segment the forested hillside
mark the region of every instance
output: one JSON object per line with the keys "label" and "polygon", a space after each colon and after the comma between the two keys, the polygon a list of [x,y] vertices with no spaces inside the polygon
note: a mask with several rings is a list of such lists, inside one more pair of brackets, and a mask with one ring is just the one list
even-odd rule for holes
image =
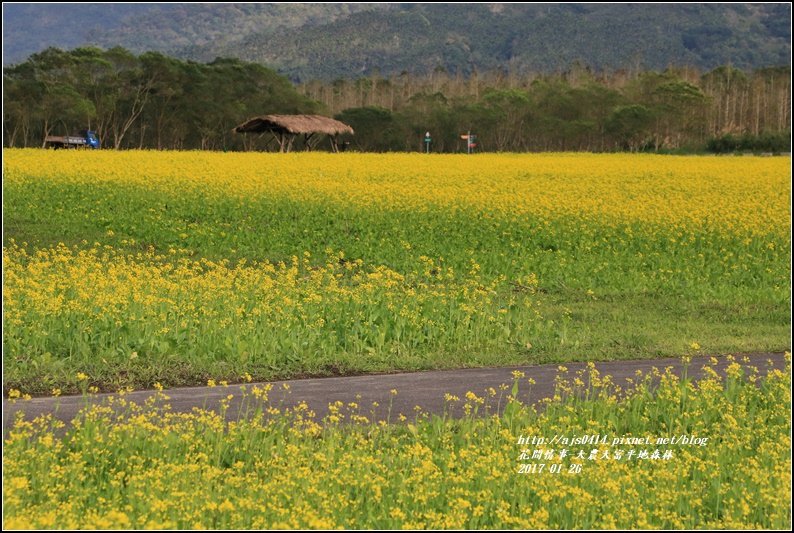
{"label": "forested hillside", "polygon": [[466,75],[498,68],[521,74],[531,72],[550,73],[566,69],[576,60],[600,71],[630,67],[660,70],[672,65],[709,70],[726,64],[745,69],[790,64],[791,12],[789,3],[768,4],[301,4],[108,4],[79,6],[51,4],[4,4],[4,65],[16,63],[49,45],[67,48],[90,42],[105,48],[121,45],[134,52],[159,51],[184,59],[211,61],[218,57],[234,57],[267,65],[296,81],[357,77],[363,75],[400,73],[427,74],[438,68]]}
{"label": "forested hillside", "polygon": [[548,73],[567,68],[575,60],[599,70],[632,67],[661,70],[671,64],[709,69],[725,64],[746,68],[788,64],[790,52],[790,7],[786,5],[696,4],[681,5],[645,4],[603,4],[593,5],[559,4],[459,5],[425,4],[394,8],[389,12],[362,12],[329,24],[310,27],[298,32],[286,31],[252,34],[227,46],[210,45],[192,49],[189,56],[210,59],[219,53],[272,65],[294,80],[342,77],[374,73],[429,72],[438,67],[465,74],[498,68],[517,73],[535,72]]}

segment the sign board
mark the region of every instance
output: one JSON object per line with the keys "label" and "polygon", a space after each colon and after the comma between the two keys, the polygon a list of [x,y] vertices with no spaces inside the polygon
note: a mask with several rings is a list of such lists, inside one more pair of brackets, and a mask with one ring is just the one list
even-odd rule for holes
{"label": "sign board", "polygon": [[469,133],[460,135],[460,138],[467,141],[466,146],[467,144],[467,154],[471,154],[473,149],[477,147],[477,144],[475,143],[476,135],[469,132]]}

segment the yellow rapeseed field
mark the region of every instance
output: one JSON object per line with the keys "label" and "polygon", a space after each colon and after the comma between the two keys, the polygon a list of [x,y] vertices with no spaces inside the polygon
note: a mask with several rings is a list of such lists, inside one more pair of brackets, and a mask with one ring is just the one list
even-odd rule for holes
{"label": "yellow rapeseed field", "polygon": [[584,217],[600,224],[607,222],[638,222],[701,227],[715,225],[728,230],[785,233],[790,219],[790,159],[778,157],[679,157],[627,154],[484,154],[473,157],[438,155],[419,157],[414,154],[285,154],[189,152],[43,152],[39,150],[7,150],[3,168],[7,185],[46,181],[55,183],[135,185],[158,191],[198,191],[209,196],[253,198],[276,195],[307,202],[333,201],[381,209],[477,209],[496,215],[533,213],[551,219],[568,216]]}
{"label": "yellow rapeseed field", "polygon": [[6,150],[4,160],[4,306],[6,386],[30,393],[77,389],[74,375],[85,372],[98,387],[196,384],[213,377],[226,380],[247,372],[259,379],[314,373],[491,365],[582,357],[629,358],[678,353],[695,338],[709,351],[787,348],[790,204],[789,159],[750,157],[680,157],[615,154],[476,155],[154,152]]}
{"label": "yellow rapeseed field", "polygon": [[[144,388],[322,374],[681,355],[686,351],[726,352],[790,349],[790,158],[678,157],[633,154],[493,154],[463,155],[62,151],[4,150],[3,342],[4,387],[11,402],[35,395]],[[767,373],[733,362],[723,380],[710,367],[699,384],[659,371],[645,377],[633,392],[619,391],[593,369],[558,385],[558,393],[538,414],[506,387],[446,399],[466,416],[457,420],[417,414],[389,426],[367,419],[367,405],[332,405],[327,419],[318,422],[305,404],[287,412],[268,401],[268,387],[250,389],[251,418],[230,422],[206,409],[175,415],[162,392],[156,405],[133,406],[122,396],[87,410],[67,428],[51,419],[18,420],[4,441],[4,528],[786,528],[791,522],[790,358],[788,371]],[[521,473],[517,435],[558,433],[644,436],[699,435],[710,445],[675,449],[672,457],[598,461],[565,457],[564,472]],[[502,416],[474,416],[506,403]]]}

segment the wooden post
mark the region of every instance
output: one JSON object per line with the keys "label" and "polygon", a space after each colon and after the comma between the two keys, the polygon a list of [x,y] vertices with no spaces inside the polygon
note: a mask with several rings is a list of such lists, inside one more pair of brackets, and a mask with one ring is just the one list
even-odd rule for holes
{"label": "wooden post", "polygon": [[312,151],[311,139],[314,134],[315,133],[310,133],[308,134],[304,134],[304,138],[305,148],[306,151]]}
{"label": "wooden post", "polygon": [[280,132],[277,136],[275,133],[273,134],[275,138],[279,144],[279,152],[282,153],[284,152],[285,146],[284,134]]}
{"label": "wooden post", "polygon": [[334,153],[338,153],[338,146],[337,135],[329,135],[329,138],[333,154]]}

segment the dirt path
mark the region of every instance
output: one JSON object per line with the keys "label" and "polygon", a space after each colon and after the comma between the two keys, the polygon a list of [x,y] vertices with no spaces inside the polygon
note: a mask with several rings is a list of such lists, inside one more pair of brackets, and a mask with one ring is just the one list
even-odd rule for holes
{"label": "dirt path", "polygon": [[[442,413],[445,406],[445,392],[463,399],[468,390],[481,397],[490,386],[498,390],[499,385],[513,383],[512,372],[517,369],[526,375],[520,382],[520,399],[535,402],[552,396],[554,391],[554,379],[558,374],[558,363],[545,365],[421,372],[397,374],[323,378],[272,382],[271,404],[286,407],[305,401],[320,419],[326,414],[328,404],[338,401],[355,402],[360,406],[360,413],[374,420],[397,419],[400,413],[412,419],[417,405],[425,412]],[[230,394],[234,395],[227,413],[227,418],[236,419],[244,405],[239,384],[229,386],[180,388],[166,391],[173,412],[186,412],[198,407],[217,410],[220,401]],[[23,411],[27,420],[45,413],[54,413],[54,417],[69,422],[86,403],[86,399],[78,395],[58,398],[37,398],[13,403],[3,399],[3,432],[12,424],[17,412]],[[615,383],[625,387],[628,378],[634,378],[637,371],[648,372],[654,367],[662,370],[670,365],[676,374],[681,375],[683,363],[677,357],[651,360],[596,362],[595,366],[602,375],[611,375]],[[764,374],[771,368],[784,370],[786,366],[784,353],[739,354],[736,359],[742,362],[745,357]],[[702,368],[711,356],[694,357],[687,374],[696,378],[703,375]],[[124,397],[141,405],[154,391],[136,391]],[[726,357],[718,356],[717,372],[723,373],[730,362]],[[568,375],[586,367],[587,363],[567,363]],[[93,403],[100,402],[112,394],[101,394],[88,399]],[[527,378],[535,379],[535,383],[530,390]],[[249,391],[257,384],[252,382],[246,386]],[[284,390],[283,384],[289,385],[289,391]],[[393,389],[397,390],[397,396],[390,394]]]}

